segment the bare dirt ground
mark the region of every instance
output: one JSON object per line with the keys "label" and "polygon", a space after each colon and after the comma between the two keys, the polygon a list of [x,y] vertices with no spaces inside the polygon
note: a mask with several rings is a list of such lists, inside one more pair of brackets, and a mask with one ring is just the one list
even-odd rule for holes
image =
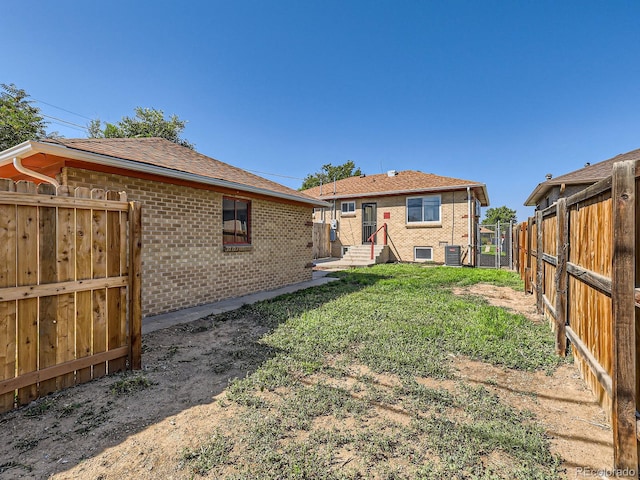
{"label": "bare dirt ground", "polygon": [[[206,319],[150,333],[144,337],[143,372],[100,379],[41,399],[26,407],[0,416],[0,428],[3,440],[0,444],[0,478],[111,479],[174,479],[191,478],[192,474],[179,465],[184,448],[196,446],[234,413],[233,408],[222,408],[221,400],[229,380],[252,372],[273,353],[256,342],[266,331],[254,318],[239,315],[228,321],[218,322]],[[511,405],[532,411],[550,435],[554,452],[561,455],[567,478],[582,478],[580,471],[604,469],[612,465],[612,434],[604,414],[582,382],[576,368],[571,365],[562,366],[552,375],[509,370],[455,356],[453,361],[460,379],[485,386]],[[482,296],[491,303],[525,314],[533,321],[543,321],[536,313],[531,296],[505,288],[483,285],[475,285],[454,292]],[[425,383],[447,387],[446,383],[424,378]],[[136,390],[137,382],[150,382],[148,388]]]}

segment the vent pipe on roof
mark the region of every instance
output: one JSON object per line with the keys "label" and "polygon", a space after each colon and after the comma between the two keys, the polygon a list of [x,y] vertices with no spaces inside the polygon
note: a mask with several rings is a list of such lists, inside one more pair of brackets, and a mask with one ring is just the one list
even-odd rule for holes
{"label": "vent pipe on roof", "polygon": [[15,168],[18,172],[31,177],[53,185],[57,188],[59,184],[55,179],[40,173],[34,171],[27,168],[22,165],[20,158],[14,156],[13,164]]}
{"label": "vent pipe on roof", "polygon": [[551,180],[553,176],[551,173],[547,173],[545,176],[546,180]]}
{"label": "vent pipe on roof", "polygon": [[585,167],[587,167],[591,165],[590,162],[586,162],[584,166]]}
{"label": "vent pipe on roof", "polygon": [[389,170],[387,173],[388,178],[389,177],[392,177],[397,176],[397,171],[395,170]]}

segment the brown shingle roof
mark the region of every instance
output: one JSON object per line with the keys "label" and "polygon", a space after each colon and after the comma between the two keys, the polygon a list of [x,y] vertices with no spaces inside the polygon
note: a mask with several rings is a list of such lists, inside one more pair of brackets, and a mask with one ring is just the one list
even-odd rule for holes
{"label": "brown shingle roof", "polygon": [[[282,185],[220,161],[206,156],[190,149],[161,138],[116,138],[94,139],[64,139],[49,140],[45,142],[61,144],[70,149],[97,154],[164,168],[178,172],[184,172],[202,177],[220,180],[235,183],[240,191],[244,185],[252,188],[296,198],[307,203],[313,198]],[[171,172],[167,171],[167,176],[171,176]]]}
{"label": "brown shingle roof", "polygon": [[612,175],[613,167],[614,163],[622,161],[633,160],[640,160],[640,149],[637,149],[611,158],[556,177],[541,183],[536,187],[525,202],[525,206],[533,206],[538,204],[554,186],[565,185],[583,185],[588,186]]}
{"label": "brown shingle roof", "polygon": [[603,179],[611,175],[613,168],[613,164],[620,161],[633,160],[640,160],[640,149],[634,150],[597,163],[551,179],[547,183],[556,185],[564,183],[569,184],[594,183]]}
{"label": "brown shingle roof", "polygon": [[328,200],[344,198],[383,196],[388,195],[460,189],[472,186],[484,206],[488,205],[488,197],[485,185],[481,183],[411,170],[399,171],[396,175],[380,174],[351,177],[327,184],[320,187],[315,187],[302,191],[306,194],[322,200]]}

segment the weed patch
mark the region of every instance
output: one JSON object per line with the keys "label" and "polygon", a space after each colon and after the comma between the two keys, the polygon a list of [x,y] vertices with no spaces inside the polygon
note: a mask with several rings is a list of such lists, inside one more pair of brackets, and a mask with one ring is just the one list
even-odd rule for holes
{"label": "weed patch", "polygon": [[110,390],[112,394],[117,396],[124,395],[128,395],[148,388],[152,386],[152,382],[143,375],[134,375],[132,376],[126,376],[117,381],[111,386]]}
{"label": "weed patch", "polygon": [[214,432],[206,442],[199,447],[194,449],[185,449],[181,456],[182,467],[188,467],[191,472],[200,475],[205,475],[214,468],[229,462],[229,455],[233,447],[233,442],[229,439],[219,432]]}
{"label": "weed patch", "polygon": [[55,406],[55,401],[47,397],[42,399],[38,400],[28,407],[24,412],[24,417],[32,418],[41,416],[50,409]]}

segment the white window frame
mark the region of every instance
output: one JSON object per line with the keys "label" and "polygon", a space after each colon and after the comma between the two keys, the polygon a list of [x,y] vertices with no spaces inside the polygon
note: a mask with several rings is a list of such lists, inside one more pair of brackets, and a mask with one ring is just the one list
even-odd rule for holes
{"label": "white window frame", "polygon": [[[347,201],[345,202],[341,202],[341,215],[355,215],[356,213],[356,202],[354,201]],[[347,211],[346,212],[344,208],[346,206],[344,205],[352,207],[347,209]]]}
{"label": "white window frame", "polygon": [[[435,195],[428,195],[408,197],[407,196],[405,206],[406,211],[406,215],[405,217],[407,225],[414,225],[423,224],[427,225],[432,224],[441,224],[442,216],[442,199],[441,195],[437,194]],[[424,221],[424,198],[437,198],[439,203],[438,212],[438,219],[434,220]],[[422,219],[418,221],[409,221],[409,200],[422,199],[422,204],[421,211]]]}
{"label": "white window frame", "polygon": [[[417,262],[426,262],[433,261],[433,247],[427,246],[415,246],[414,249],[414,261]],[[429,258],[417,258],[417,250],[419,250],[420,249],[429,250],[430,254]]]}

